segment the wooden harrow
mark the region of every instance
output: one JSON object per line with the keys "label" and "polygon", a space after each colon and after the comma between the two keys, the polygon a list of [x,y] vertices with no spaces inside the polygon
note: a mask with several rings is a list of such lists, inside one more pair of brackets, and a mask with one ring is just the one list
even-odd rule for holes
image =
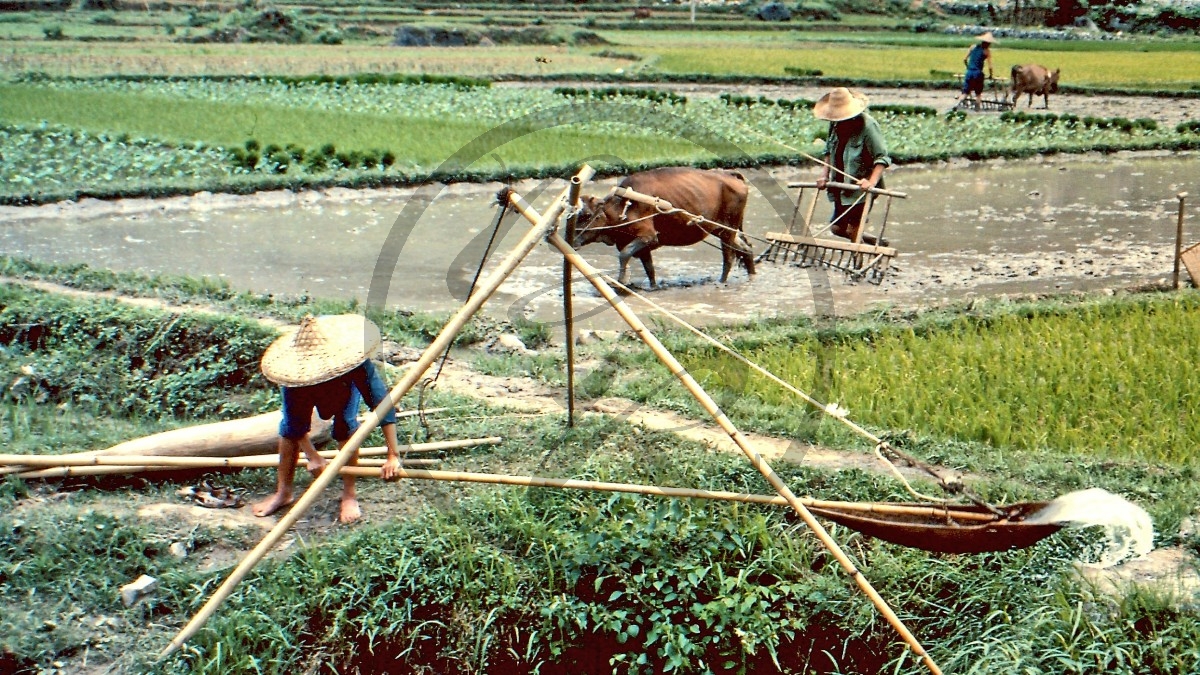
{"label": "wooden harrow", "polygon": [[[853,279],[864,279],[875,285],[881,284],[897,251],[887,245],[884,236],[893,198],[908,198],[906,193],[873,188],[867,190],[866,204],[855,241],[821,238],[829,229],[828,225],[814,234],[812,227],[812,219],[820,193],[815,182],[795,182],[787,184],[789,188],[801,188],[786,232],[767,232],[764,237],[769,243],[767,250],[759,256],[758,261],[791,263],[805,268],[822,267],[841,270]],[[878,195],[886,198],[884,213],[875,244],[862,243],[870,224],[868,220],[873,202]],[[830,182],[826,186],[840,189],[858,191],[859,187],[853,184]],[[802,220],[798,223],[801,209],[807,204]],[[812,193],[806,204],[806,192],[810,189]]]}
{"label": "wooden harrow", "polygon": [[982,96],[979,102],[979,107],[976,107],[973,97],[969,95],[956,104],[955,110],[986,111],[998,111],[1002,112],[1014,109],[1014,102],[1008,99],[1008,81],[1003,79],[989,78]]}

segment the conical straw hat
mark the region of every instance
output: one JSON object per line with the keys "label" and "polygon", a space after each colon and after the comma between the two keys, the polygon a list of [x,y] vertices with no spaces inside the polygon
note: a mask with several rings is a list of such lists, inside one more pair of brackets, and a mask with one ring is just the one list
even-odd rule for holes
{"label": "conical straw hat", "polygon": [[977,36],[977,41],[991,44],[995,44],[997,42],[991,31],[989,31]]}
{"label": "conical straw hat", "polygon": [[836,87],[816,102],[813,109],[814,116],[819,119],[836,122],[852,118],[862,113],[868,107],[868,99],[864,94],[841,87]]}
{"label": "conical straw hat", "polygon": [[273,342],[264,353],[261,363],[261,369],[265,377],[275,384],[294,387],[314,385],[333,379],[352,370],[372,355],[381,342],[380,331],[374,323],[359,314],[314,317],[310,314],[304,318],[298,329],[290,330]]}

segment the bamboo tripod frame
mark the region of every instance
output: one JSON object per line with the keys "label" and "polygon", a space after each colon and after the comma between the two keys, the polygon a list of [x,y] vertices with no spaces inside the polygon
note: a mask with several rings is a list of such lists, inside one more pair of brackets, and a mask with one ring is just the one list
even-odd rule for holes
{"label": "bamboo tripod frame", "polygon": [[[497,270],[488,277],[447,324],[418,360],[384,399],[279,522],[240,563],[197,613],[160,654],[162,658],[176,651],[201,628],[236,587],[312,505],[320,494],[343,468],[356,475],[371,475],[379,470],[368,467],[354,470],[346,465],[352,455],[380,422],[384,413],[415,385],[467,321],[491,296],[543,237],[557,248],[572,268],[579,270],[639,337],[671,371],[729,436],[785,502],[793,509],[933,675],[941,675],[941,670],[905,625],[796,495],[786,485],[720,409],[716,403],[636,315],[620,299],[598,271],[583,259],[553,228],[569,203],[577,198],[579,187],[594,175],[594,169],[585,165],[545,214],[539,214],[514,192],[509,195],[510,202],[533,226]],[[401,468],[398,477],[418,477],[416,473]],[[569,277],[564,266],[565,294],[569,292]]]}
{"label": "bamboo tripod frame", "polygon": [[[713,419],[742,451],[750,462],[805,523],[893,628],[934,675],[941,675],[941,670],[905,625],[806,507],[726,416],[712,398],[604,280],[601,273],[580,257],[576,251],[558,235],[553,233],[547,238],[596,289],[665,366],[669,369]],[[522,212],[528,218],[532,215]]]}

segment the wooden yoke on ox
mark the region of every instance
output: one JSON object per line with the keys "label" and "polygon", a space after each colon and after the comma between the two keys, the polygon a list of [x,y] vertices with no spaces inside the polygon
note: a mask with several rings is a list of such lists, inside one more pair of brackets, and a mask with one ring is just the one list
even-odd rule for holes
{"label": "wooden yoke on ox", "polygon": [[[802,520],[860,588],[880,613],[933,675],[941,675],[942,671],[900,619],[802,502],[790,489],[719,408],[715,401],[604,280],[602,273],[589,264],[557,233],[551,232],[547,238],[602,296],[658,358],[677,378],[741,450],[759,472]],[[535,211],[514,194],[512,200],[518,211],[531,222],[541,221]],[[632,199],[631,191],[626,190],[621,196]],[[668,204],[661,204],[664,209],[673,208]],[[645,195],[636,196],[657,199]]]}
{"label": "wooden yoke on ox", "polygon": [[[858,198],[866,202],[853,241],[822,237],[830,230],[832,222],[814,233],[812,220],[821,191],[815,182],[794,182],[788,184],[788,188],[801,188],[786,232],[767,232],[764,238],[771,244],[759,258],[758,262],[792,262],[801,267],[817,266],[841,270],[854,279],[864,278],[872,284],[881,284],[897,250],[888,246],[884,238],[893,198],[907,199],[906,193],[871,187],[864,192],[856,183],[827,182],[825,187],[863,193]],[[885,208],[878,232],[873,238],[875,243],[862,243],[867,232],[869,215],[878,197],[885,197]],[[797,229],[797,220],[803,207],[804,215]],[[811,189],[811,199],[805,202],[807,191]]]}
{"label": "wooden yoke on ox", "polygon": [[706,224],[719,229],[734,230],[723,224],[674,206],[671,202],[655,196],[642,193],[626,187],[618,186],[610,192],[615,196],[651,206],[660,214],[680,214],[687,217],[690,224],[697,226],[701,224]]}

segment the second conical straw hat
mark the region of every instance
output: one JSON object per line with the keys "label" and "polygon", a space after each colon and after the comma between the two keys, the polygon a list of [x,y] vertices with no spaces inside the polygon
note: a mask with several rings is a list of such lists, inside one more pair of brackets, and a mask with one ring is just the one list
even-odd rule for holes
{"label": "second conical straw hat", "polygon": [[276,384],[294,387],[315,385],[333,379],[354,369],[374,353],[381,341],[380,331],[374,323],[360,315],[348,314],[318,317],[306,316],[298,328],[286,332],[272,343],[264,353],[261,363],[262,372],[267,379]]}

